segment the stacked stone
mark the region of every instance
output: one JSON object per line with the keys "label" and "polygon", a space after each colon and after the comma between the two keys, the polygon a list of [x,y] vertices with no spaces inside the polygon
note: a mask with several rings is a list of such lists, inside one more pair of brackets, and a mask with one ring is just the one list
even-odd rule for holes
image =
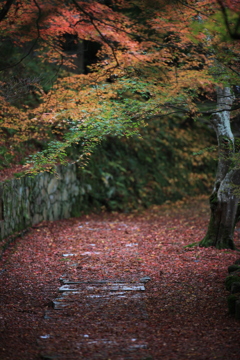
{"label": "stacked stone", "polygon": [[84,190],[77,175],[77,166],[74,164],[69,164],[66,166],[57,166],[55,175],[45,172],[33,177],[21,177],[5,181],[0,184],[1,208],[1,214],[0,225],[1,231],[0,236],[1,240],[15,233],[46,220],[57,220],[80,215],[81,211],[81,206]]}

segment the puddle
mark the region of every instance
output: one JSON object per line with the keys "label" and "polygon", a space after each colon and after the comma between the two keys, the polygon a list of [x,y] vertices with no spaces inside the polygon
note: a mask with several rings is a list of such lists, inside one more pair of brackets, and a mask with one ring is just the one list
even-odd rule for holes
{"label": "puddle", "polygon": [[51,335],[47,334],[48,335],[43,335],[39,337],[42,339],[46,339],[51,337]]}
{"label": "puddle", "polygon": [[[143,284],[139,284],[133,285],[135,284],[117,283],[93,283],[92,285],[88,285],[86,286],[86,290],[93,291],[97,290],[102,291],[145,291],[145,287]],[[59,288],[59,292],[80,292],[80,289],[73,285],[75,285],[79,284],[72,282],[74,283],[70,283],[66,284],[66,283],[60,287]]]}
{"label": "puddle", "polygon": [[[112,283],[114,284],[109,284],[106,286],[101,287],[100,290],[107,291],[120,291],[118,290],[125,291],[145,291],[145,289],[144,285],[130,285],[115,283],[117,284]],[[87,286],[87,290],[95,290],[96,288],[97,287],[91,286]]]}
{"label": "puddle", "polygon": [[71,291],[66,291],[61,293],[61,296],[65,297],[71,295],[78,294],[81,292],[79,290],[75,291],[75,290]]}
{"label": "puddle", "polygon": [[96,294],[88,295],[87,298],[94,299],[110,299],[114,297],[115,300],[122,299],[137,299],[142,300],[144,296],[143,294],[139,293],[130,293],[130,292],[123,294],[122,295],[116,292],[112,292],[114,293],[100,294]]}
{"label": "puddle", "polygon": [[86,228],[86,230],[95,231],[102,231],[105,230],[103,231],[109,230],[111,229],[94,228]]}
{"label": "puddle", "polygon": [[[103,345],[107,346],[108,345],[119,346],[119,344],[117,341],[104,338],[103,339],[91,340],[88,335],[83,335],[84,338],[86,338],[86,341],[88,345],[97,345],[95,346]],[[126,348],[124,345],[124,350],[135,351],[133,350],[143,349],[147,349],[147,344],[129,344],[129,347],[126,343]],[[78,343],[77,346],[81,346],[82,344],[83,343]],[[137,341],[137,339],[131,339],[131,341]]]}
{"label": "puddle", "polygon": [[142,277],[140,280],[140,283],[148,283],[146,282],[151,281],[151,277],[147,276],[144,276],[146,277]]}
{"label": "puddle", "polygon": [[105,339],[100,339],[102,340],[96,340],[88,341],[88,344],[100,344],[102,343],[107,345],[108,344],[112,345],[112,344],[116,345],[118,344],[114,341],[109,340]]}
{"label": "puddle", "polygon": [[60,292],[72,292],[79,293],[80,291],[80,289],[70,287],[72,286],[70,285],[63,285],[57,290]]}
{"label": "puddle", "polygon": [[146,344],[142,344],[136,345],[138,344],[134,345],[133,345],[128,348],[128,350],[132,350],[143,349],[147,349],[147,345]]}
{"label": "puddle", "polygon": [[110,298],[111,296],[118,297],[126,297],[126,292],[113,292],[115,293],[101,294],[92,294],[87,296],[87,297],[92,298]]}
{"label": "puddle", "polygon": [[69,305],[69,303],[64,303],[61,301],[54,300],[53,303],[53,308],[56,310],[61,310],[65,308],[65,307]]}
{"label": "puddle", "polygon": [[[53,301],[53,309],[58,310],[64,309],[64,307],[69,306],[71,301],[71,297],[68,302],[68,297],[74,294],[79,294],[84,292],[84,296],[92,300],[101,301],[113,299],[119,300],[128,298],[129,299],[136,299],[141,300],[144,296],[143,291],[145,291],[145,286],[142,284],[136,283],[138,284],[127,283],[123,281],[111,282],[108,280],[98,280],[86,282],[76,282],[72,281],[64,280],[64,284],[57,290],[62,294]],[[88,294],[85,292],[88,291]]]}
{"label": "puddle", "polygon": [[[97,340],[91,339],[90,339],[89,335],[83,335],[83,337],[87,340],[85,340],[89,346],[90,345],[92,344],[99,345],[103,344],[108,345],[108,344],[111,345],[118,345],[118,343],[114,340],[110,340],[105,338],[101,339],[95,339]],[[78,343],[77,346],[81,346],[82,344],[83,343]]]}
{"label": "puddle", "polygon": [[92,255],[101,254],[101,252],[93,251],[87,251],[79,254],[82,255],[90,255],[91,256]]}
{"label": "puddle", "polygon": [[[113,281],[114,280],[94,280],[90,281],[92,280],[86,281],[73,281],[65,279],[61,279],[61,283],[70,285],[70,284],[74,285],[75,284],[93,284],[98,285],[112,283]],[[117,281],[117,282],[121,283],[125,283],[124,281],[118,280]],[[116,281],[116,280],[114,281],[115,283]]]}

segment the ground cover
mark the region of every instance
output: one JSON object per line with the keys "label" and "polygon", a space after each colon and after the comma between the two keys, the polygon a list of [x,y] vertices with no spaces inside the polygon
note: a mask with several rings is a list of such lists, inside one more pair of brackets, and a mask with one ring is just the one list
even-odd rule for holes
{"label": "ground cover", "polygon": [[[207,198],[200,198],[193,201],[153,206],[147,210],[129,213],[106,213],[86,215],[79,218],[42,223],[32,228],[22,237],[16,239],[2,256],[0,272],[1,301],[0,326],[0,360],[28,360],[49,359],[72,360],[78,359],[125,360],[163,359],[167,360],[182,359],[206,360],[211,359],[238,360],[240,355],[240,345],[239,322],[228,314],[226,299],[229,293],[225,289],[224,281],[227,274],[227,269],[239,256],[238,252],[230,250],[217,250],[213,248],[183,247],[199,240],[205,235],[209,214]],[[240,239],[236,228],[235,237],[235,244],[240,248]]]}

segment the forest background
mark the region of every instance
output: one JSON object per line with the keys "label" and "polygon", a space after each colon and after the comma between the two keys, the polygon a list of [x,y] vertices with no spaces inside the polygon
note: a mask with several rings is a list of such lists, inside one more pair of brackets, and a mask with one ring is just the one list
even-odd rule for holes
{"label": "forest background", "polygon": [[[167,200],[175,200],[191,195],[210,193],[218,163],[224,162],[225,171],[220,183],[233,168],[238,171],[237,150],[229,133],[215,135],[214,115],[225,115],[234,132],[234,143],[239,135],[239,30],[240,26],[239,1],[124,1],[17,1],[4,1],[0,14],[1,58],[0,62],[1,126],[1,169],[20,163],[25,166],[22,170],[31,175],[43,171],[50,171],[55,164],[73,161],[79,164],[79,175],[88,186],[89,208],[128,211],[136,207],[162,203]],[[231,104],[219,103],[219,89],[231,89]],[[233,223],[231,227],[223,246],[233,247],[232,240]],[[236,206],[231,203],[230,207],[235,209],[234,221],[238,217]],[[216,245],[216,240],[211,238],[206,245]],[[217,155],[217,146],[223,157]]]}

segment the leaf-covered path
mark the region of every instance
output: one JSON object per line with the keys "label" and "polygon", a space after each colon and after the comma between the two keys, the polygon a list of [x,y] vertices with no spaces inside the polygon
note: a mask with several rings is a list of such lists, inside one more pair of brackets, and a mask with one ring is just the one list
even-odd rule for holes
{"label": "leaf-covered path", "polygon": [[[1,261],[0,284],[1,288],[0,339],[0,360],[35,360],[40,359],[81,360],[151,360],[184,360],[188,359],[201,360],[221,359],[226,360],[240,360],[240,341],[239,322],[228,315],[226,300],[228,293],[225,289],[224,280],[227,275],[227,268],[240,256],[236,251],[196,248],[183,248],[188,244],[199,241],[205,233],[208,220],[208,208],[207,199],[192,201],[191,206],[180,202],[174,205],[155,206],[143,212],[132,214],[109,214],[91,215],[53,222],[42,223],[31,229],[23,238],[18,238],[4,254]],[[236,244],[240,247],[240,242],[236,231]],[[63,290],[75,290],[68,292]]]}

